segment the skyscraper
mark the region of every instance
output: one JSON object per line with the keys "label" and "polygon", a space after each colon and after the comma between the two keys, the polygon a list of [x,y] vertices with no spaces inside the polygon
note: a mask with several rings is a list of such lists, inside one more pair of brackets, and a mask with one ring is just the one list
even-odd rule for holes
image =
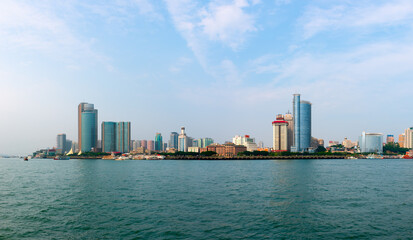
{"label": "skyscraper", "polygon": [[116,125],[116,151],[124,153],[130,152],[131,128],[131,123],[129,122],[117,122]]}
{"label": "skyscraper", "polygon": [[301,101],[300,104],[300,150],[306,150],[311,147],[311,103],[307,101]]}
{"label": "skyscraper", "polygon": [[178,133],[174,132],[171,132],[170,137],[169,144],[169,148],[179,149],[178,148],[178,135],[179,137]]}
{"label": "skyscraper", "polygon": [[57,140],[56,151],[59,153],[65,153],[65,151],[68,151],[66,147],[67,147],[66,144],[67,146],[66,139],[66,134],[58,134],[57,136]]}
{"label": "skyscraper", "polygon": [[188,137],[186,135],[185,131],[185,127],[181,127],[181,132],[178,138],[178,150],[183,152],[187,152],[188,150]]}
{"label": "skyscraper", "polygon": [[79,147],[80,151],[84,152],[88,152],[93,150],[97,148],[98,128],[98,124],[97,126],[98,118],[98,113],[97,109],[94,109],[94,104],[84,103],[80,103],[78,107],[78,137]]}
{"label": "skyscraper", "polygon": [[147,148],[147,140],[141,140],[141,147],[145,148],[146,150]]}
{"label": "skyscraper", "polygon": [[285,120],[288,124],[287,129],[287,137],[288,141],[287,146],[288,151],[291,151],[291,147],[293,146],[294,142],[294,125],[293,116],[292,114],[288,112],[288,113],[284,115],[284,122]]}
{"label": "skyscraper", "polygon": [[116,123],[114,122],[102,122],[101,128],[102,134],[101,133],[102,141],[102,152],[115,152],[116,150]]}
{"label": "skyscraper", "polygon": [[293,97],[293,110],[294,130],[294,145],[292,150],[291,151],[299,152],[301,150],[300,145],[300,101],[300,94],[294,94]]}
{"label": "skyscraper", "polygon": [[272,121],[273,131],[273,149],[276,151],[287,151],[288,149],[288,122],[283,119],[282,115],[277,117],[276,121]]}
{"label": "skyscraper", "polygon": [[147,143],[147,149],[151,151],[155,150],[154,149],[154,141],[152,140],[148,140]]}
{"label": "skyscraper", "polygon": [[405,133],[403,133],[399,135],[398,142],[400,147],[403,148],[405,147]]}
{"label": "skyscraper", "polygon": [[155,144],[154,148],[156,148],[153,150],[158,151],[163,151],[163,144],[162,135],[160,133],[156,133],[155,140]]}
{"label": "skyscraper", "polygon": [[300,94],[294,94],[293,103],[293,110],[294,132],[294,143],[292,148],[291,146],[291,151],[296,152],[304,151],[308,151],[311,146],[311,103],[307,101],[301,101]]}

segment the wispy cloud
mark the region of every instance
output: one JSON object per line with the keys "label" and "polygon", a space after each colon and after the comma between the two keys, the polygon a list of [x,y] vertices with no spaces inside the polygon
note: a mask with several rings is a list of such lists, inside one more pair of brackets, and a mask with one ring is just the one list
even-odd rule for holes
{"label": "wispy cloud", "polygon": [[384,26],[392,26],[406,24],[411,24],[413,19],[413,2],[408,0],[395,0],[391,1],[387,1],[382,4],[377,4],[377,1],[371,1],[370,3],[356,2],[346,2],[346,4],[340,4],[329,8],[325,8],[310,6],[299,21],[299,25],[302,25],[304,30],[304,37],[309,38],[320,32],[330,30],[335,30],[347,28],[354,28]]}
{"label": "wispy cloud", "polygon": [[255,21],[254,16],[245,12],[244,9],[250,6],[249,2],[245,0],[235,0],[234,2],[223,4],[220,2],[215,1],[210,3],[208,7],[204,7],[200,12],[200,22],[199,24],[203,32],[210,40],[219,41],[229,46],[235,50],[241,46],[246,36],[249,32],[253,32],[257,30],[255,26],[254,27]]}
{"label": "wispy cloud", "polygon": [[246,12],[247,8],[260,3],[257,1],[238,0],[228,1],[221,1],[215,0],[203,5],[199,2],[186,0],[165,0],[169,12],[176,28],[186,41],[188,46],[192,51],[200,64],[207,73],[216,78],[221,78],[222,71],[234,76],[233,69],[228,71],[231,64],[225,59],[221,59],[218,65],[216,60],[212,61],[210,59],[217,56],[211,56],[212,48],[216,42],[235,51],[243,45],[249,33],[256,31],[255,22],[255,17],[251,14]]}

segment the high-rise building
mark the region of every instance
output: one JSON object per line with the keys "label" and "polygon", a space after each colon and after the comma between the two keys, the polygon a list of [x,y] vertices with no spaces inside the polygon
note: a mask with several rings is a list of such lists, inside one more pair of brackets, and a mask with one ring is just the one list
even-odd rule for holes
{"label": "high-rise building", "polygon": [[107,152],[107,153],[116,151],[116,123],[114,122],[102,122],[101,127],[101,131],[102,131],[101,135],[102,141],[102,152]]}
{"label": "high-rise building", "polygon": [[187,152],[188,150],[188,137],[186,135],[185,131],[185,127],[181,127],[181,132],[179,136],[178,137],[178,151]]}
{"label": "high-rise building", "polygon": [[98,130],[98,113],[97,109],[94,109],[94,104],[84,103],[80,103],[78,106],[78,142],[80,151],[85,152],[89,152],[93,150],[96,150],[97,146]]}
{"label": "high-rise building", "polygon": [[291,151],[291,147],[293,146],[294,142],[294,125],[293,116],[292,114],[288,112],[288,113],[284,115],[284,122],[285,120],[288,124],[287,131],[287,137],[288,141],[287,146],[288,151]]}
{"label": "high-rise building", "polygon": [[178,133],[174,132],[171,132],[170,137],[169,144],[169,148],[179,149],[178,148],[178,135],[179,137]]}
{"label": "high-rise building", "polygon": [[310,102],[301,100],[300,94],[293,94],[293,116],[294,128],[293,126],[294,135],[293,145],[290,150],[293,152],[308,151],[311,146],[311,108],[312,104]]}
{"label": "high-rise building", "polygon": [[59,153],[66,153],[64,152],[68,151],[66,147],[66,134],[58,134],[57,137],[57,141],[56,152]]}
{"label": "high-rise building", "polygon": [[311,147],[311,103],[307,101],[301,101],[300,104],[300,149],[306,151]]}
{"label": "high-rise building", "polygon": [[201,148],[204,148],[214,143],[214,140],[211,138],[203,138],[201,139],[200,140]]}
{"label": "high-rise building", "polygon": [[370,133],[362,132],[362,134],[359,138],[360,150],[363,153],[383,153],[383,135],[380,133]]}
{"label": "high-rise building", "polygon": [[405,144],[405,133],[401,134],[400,133],[398,140],[399,146],[402,148],[404,148]]}
{"label": "high-rise building", "polygon": [[297,152],[301,151],[300,140],[301,140],[300,135],[300,94],[294,94],[293,97],[293,111],[294,131],[294,144],[291,150],[291,151],[296,152]]}
{"label": "high-rise building", "polygon": [[273,150],[278,151],[288,151],[288,122],[284,120],[284,118],[282,115],[278,115],[276,121],[272,121],[273,131]]}
{"label": "high-rise building", "polygon": [[394,135],[387,135],[386,139],[386,143],[394,143],[395,142],[394,137]]}
{"label": "high-rise building", "polygon": [[164,151],[166,151],[168,147],[167,143],[164,143],[163,148]]}
{"label": "high-rise building", "polygon": [[131,123],[129,122],[117,122],[116,125],[116,151],[119,152],[125,153],[130,152],[131,128]]}
{"label": "high-rise building", "polygon": [[163,151],[163,144],[162,135],[160,133],[156,133],[155,140],[154,145],[155,143],[154,150],[157,151]]}
{"label": "high-rise building", "polygon": [[146,150],[147,148],[147,140],[141,140],[141,147],[145,148]]}
{"label": "high-rise building", "polygon": [[155,150],[154,149],[154,141],[152,140],[148,140],[147,143],[147,149],[151,151]]}
{"label": "high-rise building", "polygon": [[65,152],[68,152],[72,150],[72,144],[73,144],[71,140],[67,139],[66,140],[66,145],[65,150],[66,148]]}
{"label": "high-rise building", "polygon": [[404,148],[409,148],[409,149],[413,148],[413,127],[406,129],[404,135],[405,133],[404,138]]}

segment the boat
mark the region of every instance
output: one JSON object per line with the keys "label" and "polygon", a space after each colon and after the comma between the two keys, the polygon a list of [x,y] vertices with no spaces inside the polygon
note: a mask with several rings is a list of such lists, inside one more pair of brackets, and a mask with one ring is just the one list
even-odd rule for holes
{"label": "boat", "polygon": [[407,154],[402,157],[404,159],[413,159],[413,157]]}
{"label": "boat", "polygon": [[53,159],[56,160],[70,160],[70,157],[66,156],[57,156]]}
{"label": "boat", "polygon": [[26,157],[25,156],[24,161],[28,161],[28,157]]}

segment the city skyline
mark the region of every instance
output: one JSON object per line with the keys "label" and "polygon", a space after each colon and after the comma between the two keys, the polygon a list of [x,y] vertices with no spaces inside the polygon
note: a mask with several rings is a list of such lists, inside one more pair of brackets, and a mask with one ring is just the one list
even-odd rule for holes
{"label": "city skyline", "polygon": [[278,113],[292,112],[291,95],[298,92],[312,103],[312,135],[326,141],[348,139],[355,141],[362,132],[379,132],[396,138],[412,125],[413,114],[409,110],[413,55],[412,2],[403,0],[377,1],[284,1],[232,0],[188,1],[184,0],[142,1],[123,0],[114,2],[73,1],[69,2],[49,1],[38,4],[22,0],[4,0],[0,5],[0,82],[2,91],[0,95],[0,154],[26,155],[37,149],[55,145],[57,133],[65,133],[68,140],[77,141],[77,111],[72,107],[82,102],[92,102],[99,111],[99,118],[118,122],[127,120],[132,123],[131,139],[152,139],[156,132],[161,133],[166,143],[170,132],[179,132],[180,126],[185,126],[190,136],[199,137],[210,136],[217,142],[229,141],[235,134],[250,134],[271,147],[272,139],[271,123]]}

